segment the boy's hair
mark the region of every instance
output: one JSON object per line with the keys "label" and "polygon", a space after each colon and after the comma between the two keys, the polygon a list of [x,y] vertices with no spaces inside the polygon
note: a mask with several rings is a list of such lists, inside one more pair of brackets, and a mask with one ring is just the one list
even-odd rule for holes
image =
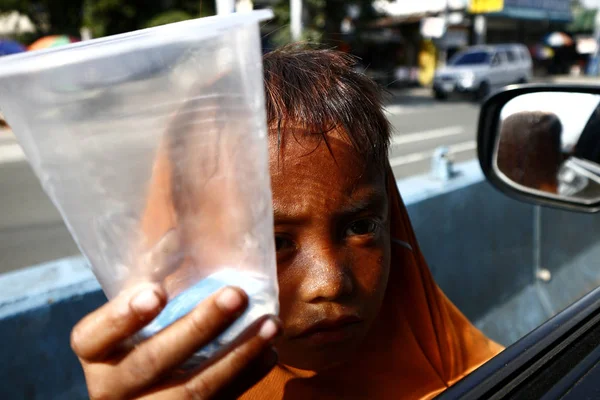
{"label": "boy's hair", "polygon": [[263,58],[267,116],[269,126],[277,129],[279,140],[283,140],[282,133],[286,125],[303,128],[320,135],[327,142],[327,132],[337,128],[342,128],[349,141],[368,163],[374,162],[382,166],[386,163],[390,137],[390,125],[383,111],[382,92],[376,83],[365,75],[355,70],[355,59],[351,56],[335,50],[319,50],[309,49],[300,45],[291,45],[266,54]]}

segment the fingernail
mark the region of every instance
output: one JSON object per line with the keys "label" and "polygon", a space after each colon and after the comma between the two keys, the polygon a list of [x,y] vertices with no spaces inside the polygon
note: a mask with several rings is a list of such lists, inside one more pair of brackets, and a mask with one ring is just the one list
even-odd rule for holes
{"label": "fingernail", "polygon": [[241,295],[237,290],[230,288],[226,288],[217,296],[216,303],[218,307],[227,312],[232,312],[237,310],[241,307],[243,303],[243,299]]}
{"label": "fingernail", "polygon": [[160,300],[156,292],[152,289],[145,289],[134,297],[130,304],[133,309],[138,313],[143,314],[149,313],[156,310],[160,305]]}
{"label": "fingernail", "polygon": [[277,325],[273,320],[269,318],[264,322],[259,331],[258,335],[266,341],[270,341],[271,340],[277,335],[279,330]]}

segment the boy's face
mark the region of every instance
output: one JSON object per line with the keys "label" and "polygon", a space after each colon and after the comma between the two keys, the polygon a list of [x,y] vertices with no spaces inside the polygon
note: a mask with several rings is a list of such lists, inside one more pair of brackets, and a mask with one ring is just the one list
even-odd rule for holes
{"label": "boy's face", "polygon": [[275,222],[278,276],[280,290],[281,316],[285,333],[276,346],[282,363],[292,367],[310,370],[322,370],[344,361],[363,341],[380,308],[387,284],[390,260],[389,213],[384,173],[376,167],[366,168],[364,162],[338,132],[328,133],[328,140],[331,152],[323,141],[299,132],[295,136],[287,131],[286,139],[279,148],[276,133],[271,133],[269,148]]}

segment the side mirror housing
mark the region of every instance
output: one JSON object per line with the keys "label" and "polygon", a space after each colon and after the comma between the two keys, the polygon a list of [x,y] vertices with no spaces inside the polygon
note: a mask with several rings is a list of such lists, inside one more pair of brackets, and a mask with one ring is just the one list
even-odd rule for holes
{"label": "side mirror housing", "polygon": [[484,173],[493,186],[512,197],[530,203],[575,211],[593,213],[600,211],[600,87],[543,85],[521,85],[509,87],[487,99],[481,110],[478,133],[478,157]]}

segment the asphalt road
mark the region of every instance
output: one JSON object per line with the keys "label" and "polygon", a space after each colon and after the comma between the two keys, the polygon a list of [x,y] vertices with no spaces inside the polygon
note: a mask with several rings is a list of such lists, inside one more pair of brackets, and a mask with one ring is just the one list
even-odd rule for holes
{"label": "asphalt road", "polygon": [[[79,253],[58,213],[44,192],[26,161],[18,144],[10,132],[0,130],[0,273],[9,271]],[[388,116],[394,128],[394,134],[390,157],[395,176],[399,178],[426,173],[430,170],[431,156],[438,146],[447,146],[456,162],[475,158],[475,135],[478,106],[469,102],[451,101],[444,103],[433,102],[427,91],[417,91],[398,93],[387,107]]]}
{"label": "asphalt road", "polygon": [[456,162],[466,161],[476,157],[476,133],[479,105],[467,101],[451,100],[444,102],[437,102],[431,99],[428,90],[418,90],[409,95],[397,95],[387,108],[388,117],[394,129],[394,134],[390,151],[390,162],[397,179],[427,173],[431,170],[432,156],[436,148],[443,146],[447,148],[452,158]]}

